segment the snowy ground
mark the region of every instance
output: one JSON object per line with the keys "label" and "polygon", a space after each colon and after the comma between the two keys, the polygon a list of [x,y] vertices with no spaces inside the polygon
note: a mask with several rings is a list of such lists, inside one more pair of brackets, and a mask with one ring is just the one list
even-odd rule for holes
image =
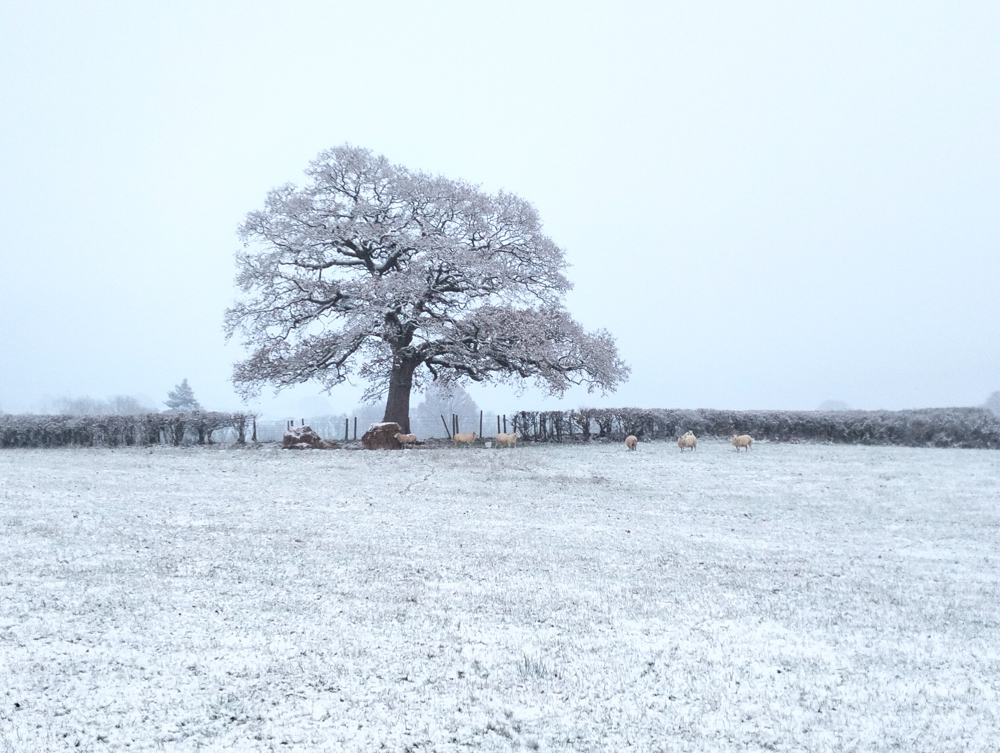
{"label": "snowy ground", "polygon": [[0,460],[0,751],[58,750],[601,751],[831,750],[988,751],[1000,740],[1000,453],[987,451],[761,444],[745,455],[722,443],[701,442],[697,453],[681,455],[672,444],[564,446],[394,452],[183,449],[1,451]]}

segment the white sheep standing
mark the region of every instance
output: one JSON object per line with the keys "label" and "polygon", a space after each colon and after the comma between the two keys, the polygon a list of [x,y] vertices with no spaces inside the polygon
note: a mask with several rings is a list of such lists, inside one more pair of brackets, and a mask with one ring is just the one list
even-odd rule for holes
{"label": "white sheep standing", "polygon": [[514,432],[515,433],[498,433],[495,438],[496,443],[498,447],[501,445],[506,445],[512,447],[516,446],[516,442],[519,437],[518,433]]}
{"label": "white sheep standing", "polygon": [[407,445],[411,445],[416,444],[417,438],[415,434],[408,434],[396,433],[394,436],[398,442],[405,447]]}
{"label": "white sheep standing", "polygon": [[453,441],[455,445],[464,444],[472,444],[475,442],[477,435],[475,431],[471,433],[455,433],[453,436]]}
{"label": "white sheep standing", "polygon": [[625,443],[626,447],[630,450],[636,450],[637,445],[638,441],[636,436],[632,435],[626,436]]}
{"label": "white sheep standing", "polygon": [[678,440],[678,445],[681,451],[685,449],[689,448],[693,451],[696,450],[697,439],[693,433],[689,430],[682,436]]}
{"label": "white sheep standing", "polygon": [[741,448],[745,448],[748,452],[751,448],[752,438],[749,434],[737,435],[732,436],[732,443],[738,452]]}

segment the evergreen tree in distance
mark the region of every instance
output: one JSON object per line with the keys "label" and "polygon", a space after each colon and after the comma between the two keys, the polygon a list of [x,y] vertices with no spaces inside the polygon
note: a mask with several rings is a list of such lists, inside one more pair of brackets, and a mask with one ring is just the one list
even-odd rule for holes
{"label": "evergreen tree in distance", "polygon": [[192,389],[185,378],[180,384],[176,385],[174,389],[168,392],[168,399],[164,402],[168,407],[169,411],[175,412],[190,411],[197,411],[202,409],[195,397]]}

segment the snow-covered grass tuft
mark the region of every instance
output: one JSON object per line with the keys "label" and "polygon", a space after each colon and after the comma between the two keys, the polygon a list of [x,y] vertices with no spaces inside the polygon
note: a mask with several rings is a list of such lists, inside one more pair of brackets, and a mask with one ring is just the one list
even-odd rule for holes
{"label": "snow-covered grass tuft", "polygon": [[618,445],[528,446],[509,451],[436,449],[404,452],[285,452],[270,449],[12,450],[0,452],[0,750],[606,751],[619,750],[991,751],[1000,729],[1000,454],[990,451],[763,444],[738,455],[728,443],[706,442],[681,455],[674,444],[643,443],[633,454]]}

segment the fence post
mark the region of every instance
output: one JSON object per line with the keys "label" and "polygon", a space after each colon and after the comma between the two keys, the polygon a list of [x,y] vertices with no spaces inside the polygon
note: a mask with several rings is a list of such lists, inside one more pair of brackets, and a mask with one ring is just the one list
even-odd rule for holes
{"label": "fence post", "polygon": [[497,418],[497,434],[501,433],[500,417],[499,413],[496,418]]}
{"label": "fence post", "polygon": [[507,423],[506,414],[503,414],[503,433],[507,433]]}
{"label": "fence post", "polygon": [[253,421],[252,442],[256,444],[258,440],[257,439],[257,430],[256,419],[254,416]]}
{"label": "fence post", "polygon": [[483,412],[484,411],[480,410],[479,425],[479,434],[480,438],[482,437],[483,433]]}
{"label": "fence post", "polygon": [[354,420],[354,427],[353,438],[356,442],[357,438],[357,418],[355,415]]}
{"label": "fence post", "polygon": [[449,440],[453,439],[451,434],[448,430],[448,426],[444,416],[442,415],[441,414],[441,419],[444,427],[446,431],[446,434]]}
{"label": "fence post", "polygon": [[345,417],[345,433],[344,440],[345,442],[349,440],[349,419]]}

